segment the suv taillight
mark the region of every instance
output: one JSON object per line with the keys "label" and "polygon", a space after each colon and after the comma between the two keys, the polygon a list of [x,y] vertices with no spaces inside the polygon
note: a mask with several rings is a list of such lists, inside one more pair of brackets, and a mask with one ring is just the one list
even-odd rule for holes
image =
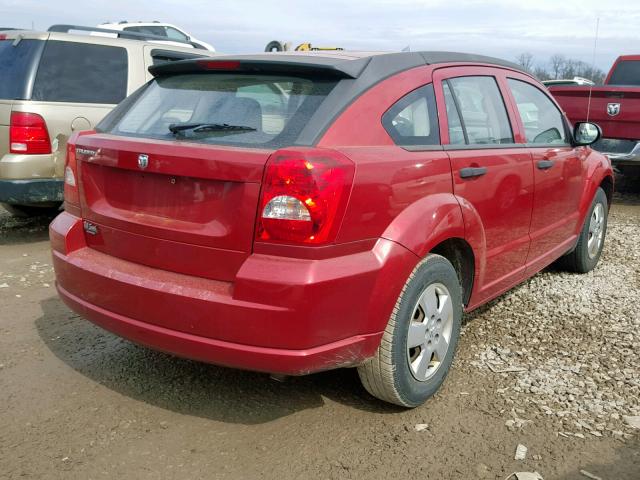
{"label": "suv taillight", "polygon": [[10,119],[10,128],[9,132],[10,142],[10,153],[21,154],[49,154],[52,152],[50,139],[46,124],[42,116],[34,113],[20,112],[12,112]]}
{"label": "suv taillight", "polygon": [[299,244],[325,244],[334,240],[343,217],[353,180],[355,166],[348,158],[336,151],[321,149],[288,149],[275,152],[269,160],[266,167],[259,206],[259,215],[257,233],[257,240]]}

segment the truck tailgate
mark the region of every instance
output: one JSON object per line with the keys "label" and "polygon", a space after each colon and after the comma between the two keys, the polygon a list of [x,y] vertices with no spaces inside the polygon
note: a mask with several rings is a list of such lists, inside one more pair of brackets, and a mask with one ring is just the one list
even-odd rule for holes
{"label": "truck tailgate", "polygon": [[640,139],[640,87],[592,87],[591,92],[591,99],[589,107],[589,87],[559,87],[549,87],[550,91],[566,113],[572,123],[588,120],[598,124],[602,129],[604,138],[623,139]]}

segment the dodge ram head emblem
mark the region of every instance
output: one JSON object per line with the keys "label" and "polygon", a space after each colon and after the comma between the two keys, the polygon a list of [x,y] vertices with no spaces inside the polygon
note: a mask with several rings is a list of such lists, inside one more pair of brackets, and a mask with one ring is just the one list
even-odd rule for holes
{"label": "dodge ram head emblem", "polygon": [[607,106],[607,112],[609,116],[615,116],[619,114],[621,105],[620,103],[608,103]]}
{"label": "dodge ram head emblem", "polygon": [[149,158],[147,154],[140,154],[138,157],[138,165],[140,169],[146,169],[147,167],[149,162]]}

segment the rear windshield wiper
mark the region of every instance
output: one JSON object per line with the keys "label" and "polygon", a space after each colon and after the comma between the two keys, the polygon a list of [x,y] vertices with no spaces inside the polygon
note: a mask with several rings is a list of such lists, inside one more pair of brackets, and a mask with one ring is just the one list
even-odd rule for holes
{"label": "rear windshield wiper", "polygon": [[243,132],[256,131],[256,128],[240,125],[232,125],[224,123],[180,123],[178,124],[170,124],[168,128],[173,134],[179,134],[183,132],[190,131],[194,133],[209,132],[236,132],[240,133]]}

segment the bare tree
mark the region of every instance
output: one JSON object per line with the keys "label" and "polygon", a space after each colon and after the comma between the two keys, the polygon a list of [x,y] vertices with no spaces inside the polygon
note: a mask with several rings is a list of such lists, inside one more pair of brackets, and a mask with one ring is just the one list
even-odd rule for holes
{"label": "bare tree", "polygon": [[529,72],[532,72],[534,66],[533,63],[533,56],[532,54],[528,52],[523,52],[525,53],[522,53],[516,57],[516,62],[525,70]]}
{"label": "bare tree", "polygon": [[547,63],[535,63],[533,55],[525,51],[516,57],[516,62],[525,70],[533,74],[541,80],[560,79],[571,79],[577,76],[586,78],[591,80],[598,84],[602,84],[606,75],[602,70],[585,62],[568,58],[560,54],[556,54],[551,57]]}
{"label": "bare tree", "polygon": [[552,79],[552,77],[550,73],[542,66],[539,65],[534,68],[533,73],[539,80],[543,81]]}
{"label": "bare tree", "polygon": [[572,77],[578,76],[578,72],[579,62],[574,60],[568,59],[570,60],[566,60],[562,68],[561,73],[562,78],[569,79],[574,78]]}
{"label": "bare tree", "polygon": [[550,74],[553,79],[558,79],[561,71],[566,60],[564,56],[560,54],[555,54],[550,57],[550,62],[551,70]]}

